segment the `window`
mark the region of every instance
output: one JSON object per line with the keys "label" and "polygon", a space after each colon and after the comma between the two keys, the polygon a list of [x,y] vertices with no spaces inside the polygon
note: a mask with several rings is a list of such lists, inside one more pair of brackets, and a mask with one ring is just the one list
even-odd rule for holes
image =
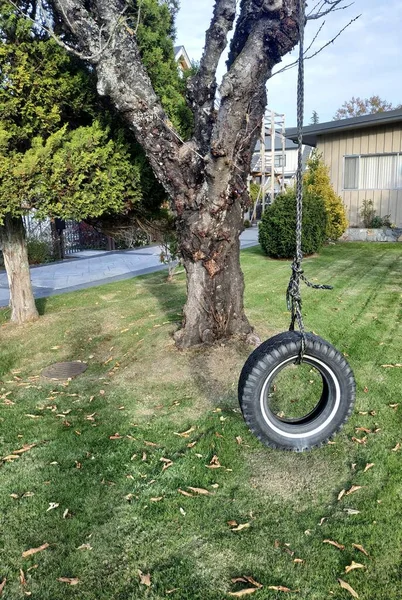
{"label": "window", "polygon": [[345,157],[345,164],[344,185],[344,189],[349,190],[353,190],[358,189],[359,185],[358,171],[359,165],[359,157]]}
{"label": "window", "polygon": [[287,166],[286,165],[286,155],[278,154],[276,154],[275,157],[275,168],[279,168]]}
{"label": "window", "polygon": [[402,154],[384,154],[382,155],[372,155],[350,156],[345,156],[344,181],[344,190],[381,190],[402,189]]}

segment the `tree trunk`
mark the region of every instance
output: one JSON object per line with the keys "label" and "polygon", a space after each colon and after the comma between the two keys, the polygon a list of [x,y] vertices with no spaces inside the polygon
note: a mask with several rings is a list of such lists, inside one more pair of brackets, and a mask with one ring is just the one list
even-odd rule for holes
{"label": "tree trunk", "polygon": [[219,88],[220,104],[216,107],[217,67],[228,42],[228,34],[235,24],[237,1],[233,0],[215,0],[214,11],[198,73],[188,84],[188,104],[193,113],[195,126],[192,139],[185,142],[173,128],[154,89],[142,59],[135,33],[127,24],[135,21],[135,10],[128,21],[127,3],[122,0],[95,0],[85,3],[80,0],[52,0],[58,16],[73,35],[81,52],[80,56],[92,63],[96,72],[98,93],[109,97],[143,148],[157,177],[170,197],[172,208],[176,216],[180,251],[187,274],[188,299],[184,311],[183,330],[176,335],[178,346],[182,348],[216,340],[236,334],[245,336],[252,331],[244,312],[243,302],[244,282],[239,263],[239,236],[243,228],[242,211],[247,193],[246,184],[253,150],[259,134],[266,105],[266,83],[275,65],[299,40],[299,1],[295,0],[242,0],[227,64],[228,69]]}
{"label": "tree trunk", "polygon": [[36,308],[32,288],[25,235],[24,225],[21,217],[15,218],[6,215],[4,225],[0,226],[0,248],[2,249],[10,290],[11,321],[20,324],[38,319],[39,315]]}
{"label": "tree trunk", "polygon": [[233,190],[219,209],[214,211],[217,205],[206,201],[210,193],[217,193],[212,184],[207,193],[203,192],[204,198],[198,198],[197,205],[204,208],[184,213],[178,220],[179,246],[187,276],[187,300],[184,310],[184,317],[182,327],[175,336],[177,344],[181,349],[204,343],[209,343],[235,335],[246,336],[253,331],[244,312],[243,296],[244,290],[244,278],[240,266],[239,252],[240,248],[239,236],[243,229],[243,215],[241,199]]}

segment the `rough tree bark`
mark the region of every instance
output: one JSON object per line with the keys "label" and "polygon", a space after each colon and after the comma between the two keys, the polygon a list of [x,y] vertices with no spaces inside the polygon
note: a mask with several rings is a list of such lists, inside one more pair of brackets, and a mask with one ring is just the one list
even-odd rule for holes
{"label": "rough tree bark", "polygon": [[187,275],[188,298],[184,311],[183,327],[176,336],[177,344],[183,348],[236,334],[246,335],[253,331],[244,312],[243,299],[244,284],[239,262],[239,236],[243,228],[242,210],[247,198],[247,182],[252,150],[257,139],[266,105],[266,83],[274,67],[298,42],[298,0],[243,0],[230,51],[227,72],[219,89],[221,101],[218,109],[215,105],[217,87],[216,72],[219,61],[227,45],[229,31],[234,27],[236,13],[236,0],[216,0],[214,11],[198,73],[188,85],[188,101],[194,115],[195,129],[193,138],[185,144],[173,129],[157,97],[141,60],[134,33],[124,18],[125,0],[53,0],[54,8],[75,39],[80,52],[96,67],[99,93],[110,97],[145,150],[155,173],[169,194],[176,215],[180,250]]}
{"label": "rough tree bark", "polygon": [[35,320],[39,318],[38,312],[36,308],[32,288],[25,235],[25,231],[21,216],[17,219],[6,215],[4,225],[0,226],[0,247],[3,254],[10,290],[11,321],[20,324]]}

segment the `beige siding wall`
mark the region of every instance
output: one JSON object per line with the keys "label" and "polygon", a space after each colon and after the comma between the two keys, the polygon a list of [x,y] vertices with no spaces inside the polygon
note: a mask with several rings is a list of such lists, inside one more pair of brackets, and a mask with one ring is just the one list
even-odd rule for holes
{"label": "beige siding wall", "polygon": [[344,173],[344,157],[349,155],[376,154],[402,152],[402,125],[365,129],[318,137],[317,149],[323,154],[323,159],[330,169],[331,180],[336,191],[342,198],[346,206],[350,225],[354,226],[361,225],[361,219],[359,213],[363,200],[368,199],[373,200],[378,215],[383,216],[390,214],[392,220],[398,227],[402,227],[402,190],[360,190],[352,191],[343,189]]}

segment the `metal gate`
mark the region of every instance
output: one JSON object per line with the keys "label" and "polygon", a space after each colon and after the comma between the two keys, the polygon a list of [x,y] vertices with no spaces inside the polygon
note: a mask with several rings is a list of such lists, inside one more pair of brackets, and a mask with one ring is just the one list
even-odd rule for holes
{"label": "metal gate", "polygon": [[65,223],[65,228],[63,231],[64,253],[66,256],[84,250],[114,250],[115,247],[114,239],[99,232],[90,225],[84,222],[78,222],[71,220],[67,220]]}

